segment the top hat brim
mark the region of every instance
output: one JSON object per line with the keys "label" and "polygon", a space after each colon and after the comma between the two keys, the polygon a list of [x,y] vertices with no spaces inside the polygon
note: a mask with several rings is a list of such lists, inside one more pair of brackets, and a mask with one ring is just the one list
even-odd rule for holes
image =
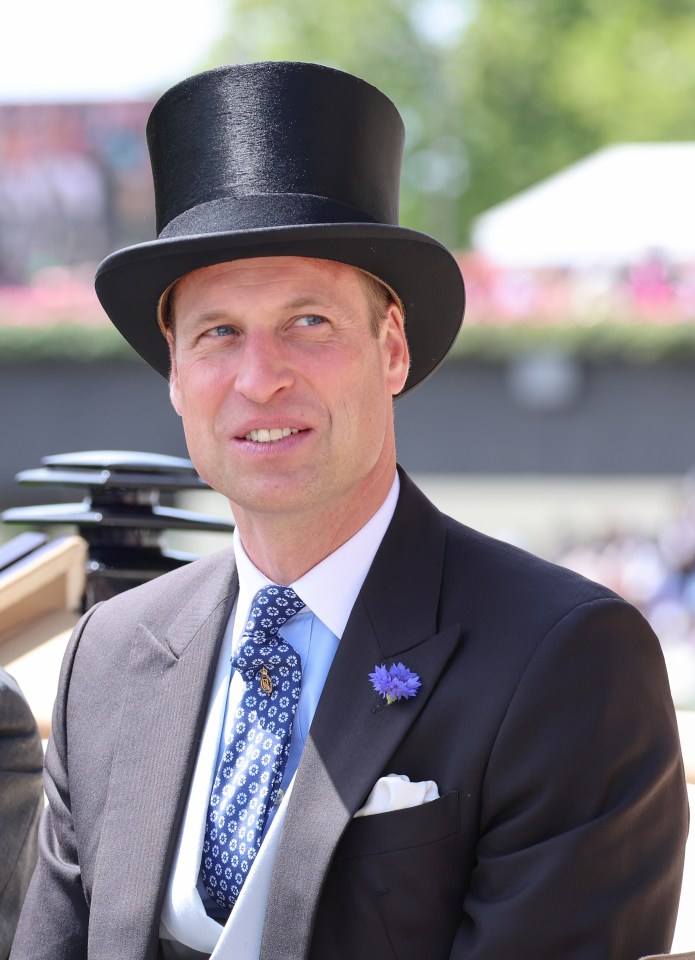
{"label": "top hat brim", "polygon": [[294,256],[332,260],[359,268],[381,279],[398,294],[404,306],[406,331],[411,357],[410,370],[401,396],[423,382],[441,363],[454,342],[463,321],[465,294],[460,268],[448,250],[432,238],[401,226],[363,223],[300,224],[165,237],[123,249],[106,258],[98,269],[95,282],[97,295],[114,325],[143,359],[165,378],[170,374],[167,344],[157,324],[158,301],[172,282],[197,269],[226,261],[259,257]]}

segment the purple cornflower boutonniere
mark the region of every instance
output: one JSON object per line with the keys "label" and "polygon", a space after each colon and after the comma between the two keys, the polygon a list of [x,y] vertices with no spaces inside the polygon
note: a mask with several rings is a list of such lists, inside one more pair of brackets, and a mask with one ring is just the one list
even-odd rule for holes
{"label": "purple cornflower boutonniere", "polygon": [[375,670],[369,676],[375,690],[390,704],[398,700],[414,697],[421,684],[420,677],[400,662],[387,669],[385,664],[375,666]]}

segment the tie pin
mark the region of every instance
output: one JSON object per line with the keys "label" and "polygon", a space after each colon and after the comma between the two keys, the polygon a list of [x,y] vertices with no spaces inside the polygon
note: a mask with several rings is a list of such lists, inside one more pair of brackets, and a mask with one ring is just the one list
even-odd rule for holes
{"label": "tie pin", "polygon": [[263,692],[268,695],[272,694],[273,687],[272,680],[268,673],[267,667],[263,666],[261,669],[260,685]]}

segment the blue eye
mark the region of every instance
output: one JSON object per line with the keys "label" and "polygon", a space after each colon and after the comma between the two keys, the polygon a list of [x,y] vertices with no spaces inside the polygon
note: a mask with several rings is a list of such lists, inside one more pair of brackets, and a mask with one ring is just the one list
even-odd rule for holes
{"label": "blue eye", "polygon": [[304,315],[297,318],[296,325],[305,326],[317,326],[325,322],[325,317],[318,315]]}
{"label": "blue eye", "polygon": [[234,330],[235,329],[228,325],[222,325],[213,329],[212,334],[218,337],[227,336],[233,334]]}

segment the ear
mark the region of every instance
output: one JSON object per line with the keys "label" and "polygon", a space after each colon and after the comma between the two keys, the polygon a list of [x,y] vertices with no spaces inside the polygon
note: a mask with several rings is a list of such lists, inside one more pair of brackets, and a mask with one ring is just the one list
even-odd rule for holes
{"label": "ear", "polygon": [[384,345],[386,368],[386,381],[393,397],[402,390],[407,378],[410,362],[409,350],[405,333],[403,316],[396,303],[391,303],[387,314],[382,323],[381,337]]}
{"label": "ear", "polygon": [[181,400],[176,359],[174,335],[168,329],[166,337],[169,350],[170,362],[170,370],[169,385],[170,401],[177,414],[181,417]]}

